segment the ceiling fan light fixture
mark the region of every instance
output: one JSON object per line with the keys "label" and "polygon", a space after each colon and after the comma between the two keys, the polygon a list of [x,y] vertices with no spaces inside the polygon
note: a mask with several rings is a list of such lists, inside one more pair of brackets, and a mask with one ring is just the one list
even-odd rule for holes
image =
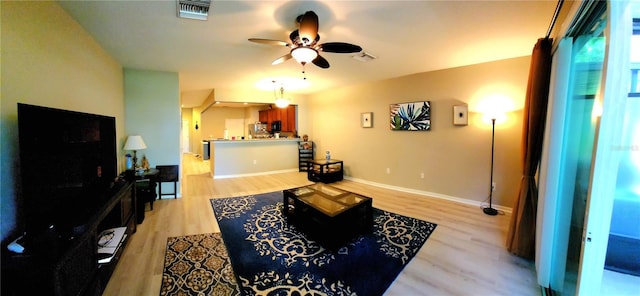
{"label": "ceiling fan light fixture", "polygon": [[294,48],[291,52],[291,56],[299,63],[303,65],[313,61],[318,55],[318,53],[315,49],[308,47],[300,46],[302,47],[298,47]]}

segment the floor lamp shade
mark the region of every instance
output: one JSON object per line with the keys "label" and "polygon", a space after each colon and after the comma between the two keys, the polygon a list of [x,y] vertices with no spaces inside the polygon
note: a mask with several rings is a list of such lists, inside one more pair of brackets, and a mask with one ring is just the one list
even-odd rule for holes
{"label": "floor lamp shade", "polygon": [[139,150],[146,149],[147,147],[143,140],[141,136],[137,135],[132,135],[127,138],[124,148],[124,150],[133,150],[134,154],[133,159],[133,168],[135,169],[137,165],[137,160],[136,151]]}

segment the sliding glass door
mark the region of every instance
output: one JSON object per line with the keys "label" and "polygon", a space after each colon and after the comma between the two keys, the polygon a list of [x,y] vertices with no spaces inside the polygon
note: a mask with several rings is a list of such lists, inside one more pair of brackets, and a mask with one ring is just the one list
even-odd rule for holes
{"label": "sliding glass door", "polygon": [[[561,152],[559,193],[561,210],[566,213],[559,218],[560,233],[559,242],[563,247],[557,249],[554,258],[558,265],[552,272],[551,277],[555,279],[552,288],[557,289],[564,295],[575,295],[576,287],[581,256],[582,237],[586,213],[592,166],[592,159],[597,120],[595,116],[596,97],[601,87],[603,65],[605,50],[605,41],[604,31],[606,24],[606,18],[604,9],[595,11],[584,30],[577,31],[573,37],[572,58],[568,92],[566,99],[566,105],[564,137],[564,144]],[[560,262],[565,262],[564,267]]]}
{"label": "sliding glass door", "polygon": [[584,230],[580,265],[578,275],[577,294],[584,294],[599,293],[602,279],[610,231],[614,200],[616,193],[617,174],[623,153],[620,148],[623,142],[623,134],[630,77],[630,48],[632,32],[632,1],[607,1],[607,25],[605,31],[606,39],[602,86],[596,97],[594,109],[594,117],[597,121],[596,126],[596,136],[594,140],[594,151]]}
{"label": "sliding glass door", "polygon": [[545,140],[549,144],[545,147],[540,178],[539,239],[537,263],[540,284],[553,290],[560,295],[580,295],[599,294],[609,235],[619,165],[622,155],[617,147],[621,147],[625,122],[625,109],[629,78],[629,42],[631,35],[631,18],[628,1],[589,1],[583,3],[573,23],[554,54],[555,71],[551,89],[550,109]]}

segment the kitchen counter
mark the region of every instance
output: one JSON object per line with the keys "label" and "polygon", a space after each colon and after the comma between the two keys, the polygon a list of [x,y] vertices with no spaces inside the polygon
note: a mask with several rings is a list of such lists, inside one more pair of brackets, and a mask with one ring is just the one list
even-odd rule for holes
{"label": "kitchen counter", "polygon": [[289,141],[290,142],[296,142],[296,143],[302,140],[301,138],[281,138],[277,139],[273,138],[260,138],[258,139],[253,139],[235,140],[215,139],[209,140],[209,142],[218,144],[219,143],[250,143],[269,142],[278,141],[278,142],[282,141],[283,142]]}
{"label": "kitchen counter", "polygon": [[302,139],[298,138],[269,138],[265,139],[226,140],[222,139],[210,140],[210,165],[212,174],[214,179],[259,175],[294,171],[298,172],[298,142]]}

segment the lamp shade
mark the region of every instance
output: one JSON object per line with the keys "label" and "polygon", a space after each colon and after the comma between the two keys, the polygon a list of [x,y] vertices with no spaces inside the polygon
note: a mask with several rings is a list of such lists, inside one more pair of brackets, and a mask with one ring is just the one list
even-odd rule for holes
{"label": "lamp shade", "polygon": [[477,105],[476,110],[482,114],[482,121],[488,124],[491,124],[494,119],[497,125],[503,123],[507,120],[507,113],[516,110],[512,99],[505,95],[496,93],[488,95],[481,100]]}
{"label": "lamp shade", "polygon": [[484,122],[489,123],[491,123],[493,119],[497,122],[494,123],[501,123],[505,122],[507,117],[506,113],[499,110],[492,110],[494,111],[489,111],[484,113],[482,118]]}
{"label": "lamp shade", "polygon": [[299,63],[303,64],[303,65],[312,61],[318,56],[318,52],[314,49],[307,47],[295,47],[291,52],[291,54],[295,60]]}
{"label": "lamp shade", "polygon": [[288,106],[290,102],[287,99],[283,98],[277,98],[275,101],[276,106],[280,108],[284,108]]}
{"label": "lamp shade", "polygon": [[[283,108],[287,107],[290,103],[288,99],[284,98],[284,88],[282,85],[280,88],[280,96],[278,97],[276,97],[275,103],[277,107],[282,108]],[[275,88],[274,90],[274,95],[275,93]],[[272,82],[275,83],[275,80]]]}
{"label": "lamp shade", "polygon": [[133,136],[128,136],[124,148],[124,150],[140,150],[145,149],[147,148],[141,136],[137,135],[131,135]]}

